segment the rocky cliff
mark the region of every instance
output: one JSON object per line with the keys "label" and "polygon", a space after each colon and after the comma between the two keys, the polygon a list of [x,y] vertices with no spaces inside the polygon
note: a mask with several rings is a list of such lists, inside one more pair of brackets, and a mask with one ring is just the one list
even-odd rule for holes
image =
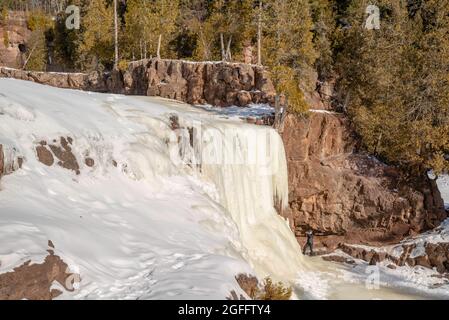
{"label": "rocky cliff", "polygon": [[288,116],[285,122],[283,137],[287,154],[290,192],[289,197],[290,210],[289,214],[296,234],[301,243],[305,231],[310,228],[314,230],[323,251],[332,251],[341,243],[359,243],[377,245],[384,245],[388,243],[396,243],[405,237],[419,233],[437,226],[447,217],[442,199],[435,182],[425,179],[418,184],[402,181],[397,169],[384,164],[374,158],[357,152],[357,144],[346,118],[341,114],[320,111],[312,113],[306,117]]}
{"label": "rocky cliff", "polygon": [[27,40],[32,32],[28,29],[26,25],[25,13],[19,12],[10,11],[8,15],[8,23],[5,25],[0,25],[0,65],[12,67],[18,67],[22,57],[20,52],[19,45],[23,45]]}
{"label": "rocky cliff", "polygon": [[275,92],[267,72],[263,67],[239,63],[209,62],[192,62],[177,60],[167,60],[151,59],[130,63],[126,70],[102,74],[95,72],[87,74],[81,73],[57,73],[26,71],[8,68],[0,68],[0,77],[6,77],[32,81],[57,87],[103,92],[121,93],[131,95],[139,95],[158,96],[182,101],[192,104],[209,104],[217,106],[245,106],[251,103],[273,103]]}

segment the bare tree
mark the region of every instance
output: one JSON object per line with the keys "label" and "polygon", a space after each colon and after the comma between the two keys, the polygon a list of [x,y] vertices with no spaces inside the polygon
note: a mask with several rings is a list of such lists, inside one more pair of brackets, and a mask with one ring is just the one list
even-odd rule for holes
{"label": "bare tree", "polygon": [[114,5],[114,39],[115,53],[114,66],[114,70],[117,70],[118,68],[119,53],[118,52],[118,24],[117,5],[117,0],[114,0],[113,7]]}

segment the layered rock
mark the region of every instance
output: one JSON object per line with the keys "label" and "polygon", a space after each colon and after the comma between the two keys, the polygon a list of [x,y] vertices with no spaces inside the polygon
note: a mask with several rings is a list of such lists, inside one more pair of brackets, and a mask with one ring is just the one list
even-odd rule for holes
{"label": "layered rock", "polygon": [[217,106],[245,106],[251,103],[274,103],[275,90],[264,67],[239,63],[211,62],[192,62],[177,60],[170,60],[150,59],[130,63],[127,70],[102,74],[95,72],[87,74],[79,73],[57,73],[28,71],[6,68],[0,68],[0,77],[14,78],[62,88],[67,88],[101,92],[108,92],[135,95],[159,96],[165,98],[173,99],[193,104],[209,104]]}
{"label": "layered rock", "polygon": [[88,74],[78,73],[59,73],[47,72],[29,71],[10,68],[0,67],[0,78],[11,78],[35,82],[41,84],[48,85],[60,88],[84,90],[99,92],[107,92],[108,90],[106,83],[107,75],[103,75],[97,72],[93,72]]}
{"label": "layered rock", "polygon": [[357,153],[357,143],[347,119],[343,115],[329,112],[311,112],[310,116],[301,118],[290,114],[285,121],[283,134],[289,170],[289,193],[290,217],[297,236],[302,245],[304,232],[312,228],[317,236],[318,246],[323,246],[326,251],[332,251],[341,243],[359,243],[377,245],[398,242],[407,236],[413,235],[438,226],[447,216],[442,199],[435,182],[425,178],[418,184],[401,181],[399,172],[396,168],[388,166],[367,155]]}
{"label": "layered rock", "polygon": [[239,63],[211,62],[193,62],[177,60],[169,60],[151,59],[130,63],[127,70],[119,74],[115,73],[111,74],[108,87],[110,91],[134,95],[141,95],[156,96],[183,101],[192,104],[202,104],[206,103],[217,106],[228,106],[232,105],[245,106],[251,103],[266,103],[273,102],[275,93],[274,88],[265,69],[259,66]]}

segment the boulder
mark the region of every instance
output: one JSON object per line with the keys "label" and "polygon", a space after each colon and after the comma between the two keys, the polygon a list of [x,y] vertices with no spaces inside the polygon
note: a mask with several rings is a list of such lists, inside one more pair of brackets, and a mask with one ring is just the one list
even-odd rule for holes
{"label": "boulder", "polygon": [[70,146],[72,139],[70,138],[67,139],[63,137],[60,137],[60,145],[54,144],[50,144],[49,146],[52,152],[56,157],[59,160],[57,164],[62,167],[66,169],[73,170],[77,175],[80,174],[80,168],[76,158],[72,151]]}
{"label": "boulder", "polygon": [[85,164],[89,167],[93,167],[95,164],[95,163],[94,159],[93,159],[89,157],[88,156],[85,160]]}
{"label": "boulder", "polygon": [[36,147],[36,149],[37,157],[40,162],[47,166],[52,166],[54,163],[54,159],[53,155],[50,150],[48,150],[45,146],[41,145],[40,145]]}

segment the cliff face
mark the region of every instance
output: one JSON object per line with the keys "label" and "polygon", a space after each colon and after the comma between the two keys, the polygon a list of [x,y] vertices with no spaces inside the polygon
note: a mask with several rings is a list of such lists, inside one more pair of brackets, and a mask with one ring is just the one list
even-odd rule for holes
{"label": "cliff face", "polygon": [[326,112],[312,112],[309,117],[301,118],[291,115],[286,118],[283,135],[289,170],[289,203],[295,232],[300,242],[306,230],[310,228],[315,231],[326,252],[332,250],[340,243],[360,243],[378,245],[397,242],[406,236],[415,234],[438,226],[447,216],[441,196],[435,182],[426,180],[418,186],[399,181],[400,174],[397,169],[386,165],[369,156],[356,152],[356,141],[344,115]]}
{"label": "cliff face", "polygon": [[120,78],[114,91],[129,94],[156,96],[179,100],[192,104],[202,104],[206,103],[218,106],[228,106],[233,105],[244,106],[250,103],[268,103],[274,100],[274,88],[265,69],[259,66],[237,63],[192,62],[176,60],[162,60],[152,59],[131,63],[126,71],[120,73]]}
{"label": "cliff face", "polygon": [[24,13],[10,11],[8,15],[8,21],[7,26],[0,25],[0,65],[11,67],[18,67],[18,64],[21,60],[21,54],[19,49],[19,45],[26,43],[27,39],[30,37],[31,31],[27,29],[25,15]]}
{"label": "cliff face", "polygon": [[178,100],[192,104],[202,104],[206,103],[217,106],[245,106],[251,103],[273,103],[275,92],[272,84],[265,69],[259,66],[235,63],[192,62],[176,60],[164,60],[152,59],[130,63],[127,70],[101,74],[95,72],[90,74],[76,73],[54,73],[25,71],[0,67],[0,77],[6,77],[32,81],[57,87],[103,92],[121,93],[131,95],[139,95],[158,96]]}

